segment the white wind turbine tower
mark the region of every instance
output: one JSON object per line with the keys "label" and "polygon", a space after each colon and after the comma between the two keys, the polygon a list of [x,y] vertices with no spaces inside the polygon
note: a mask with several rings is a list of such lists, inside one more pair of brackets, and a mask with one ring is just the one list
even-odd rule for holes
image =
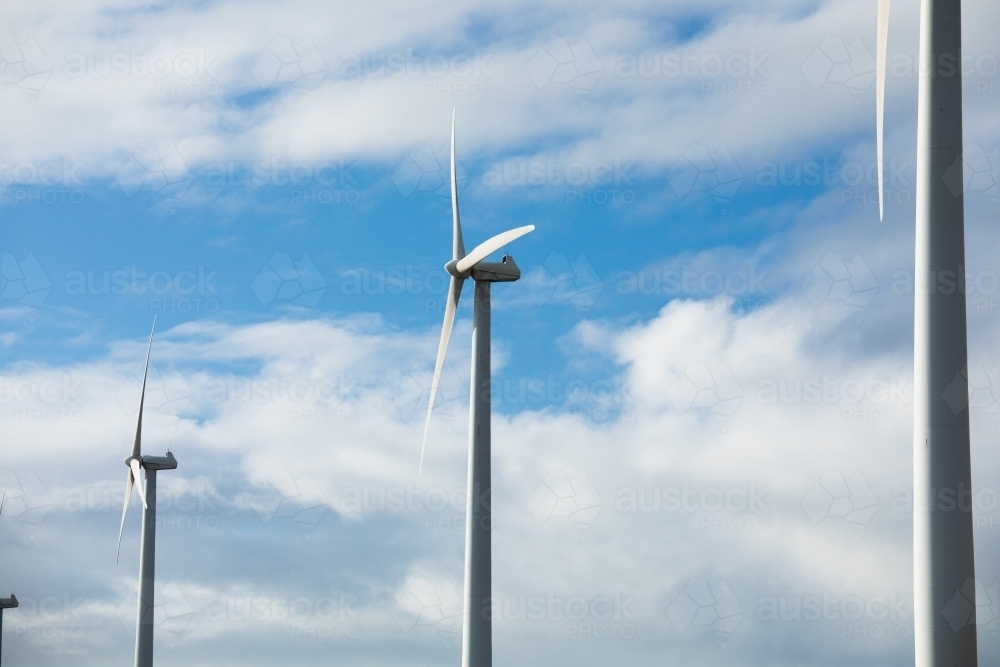
{"label": "white wind turbine tower", "polygon": [[[950,276],[965,286],[964,196],[952,194],[943,177],[946,169],[962,161],[961,0],[920,0],[920,19],[917,143],[914,360],[914,608],[915,663],[917,667],[974,667],[977,663],[977,636],[974,611],[970,622],[955,632],[945,617],[950,599],[975,578],[968,401],[957,414],[945,401],[946,390],[967,397],[967,337],[965,288],[946,293],[933,289],[939,276]],[[882,165],[884,96],[889,0],[879,0],[877,52],[877,140],[880,218],[882,214]],[[948,512],[936,507],[936,497],[942,490],[956,495],[962,511]],[[968,596],[974,596],[974,586],[962,590]]]}
{"label": "white wind turbine tower", "polygon": [[144,371],[136,431],[131,453],[124,461],[128,469],[126,483],[125,497],[118,544],[119,555],[123,529],[128,508],[133,484],[139,480],[141,468],[145,470],[145,484],[140,495],[144,507],[141,538],[138,607],[134,667],[152,667],[153,661],[155,550],[156,496],[156,471],[177,469],[177,461],[169,449],[165,457],[141,456],[141,438],[145,391],[153,334],[151,330]]}
{"label": "white wind turbine tower", "polygon": [[[19,605],[18,601],[15,595],[12,592],[9,598],[0,598],[0,661],[2,661],[2,625],[3,611],[6,609],[17,608]],[[0,498],[0,513],[2,513],[3,506],[5,502],[6,490],[4,490],[2,498]]]}
{"label": "white wind turbine tower", "polygon": [[504,255],[501,262],[483,261],[492,253],[534,229],[533,225],[523,226],[492,237],[466,255],[461,228],[458,201],[455,150],[455,117],[453,112],[451,139],[450,169],[453,222],[453,257],[445,266],[451,277],[442,330],[432,383],[424,431],[419,468],[421,473],[429,426],[439,381],[464,281],[471,276],[475,283],[472,343],[469,455],[468,472],[462,662],[463,667],[490,667],[492,663],[491,592],[491,495],[490,288],[492,282],[511,282],[520,279],[520,271],[512,257]]}

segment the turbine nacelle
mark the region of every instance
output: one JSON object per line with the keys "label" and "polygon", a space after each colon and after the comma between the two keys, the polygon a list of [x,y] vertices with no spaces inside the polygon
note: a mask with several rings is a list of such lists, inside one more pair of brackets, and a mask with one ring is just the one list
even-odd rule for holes
{"label": "turbine nacelle", "polygon": [[171,470],[177,468],[177,461],[173,454],[168,450],[165,456],[161,457],[157,456],[142,456],[142,467],[148,470]]}
{"label": "turbine nacelle", "polygon": [[512,282],[518,280],[521,276],[520,270],[512,256],[504,254],[500,262],[481,262],[473,267],[472,272],[472,278],[478,282]]}
{"label": "turbine nacelle", "polygon": [[447,272],[456,278],[463,280],[472,277],[474,281],[503,282],[510,282],[518,280],[522,275],[519,268],[511,255],[505,253],[500,262],[490,262],[482,261],[463,272],[459,271],[458,266],[460,260],[453,260],[447,263],[444,267]]}
{"label": "turbine nacelle", "polygon": [[16,608],[20,605],[15,595],[12,592],[9,598],[0,598],[0,610],[5,609]]}

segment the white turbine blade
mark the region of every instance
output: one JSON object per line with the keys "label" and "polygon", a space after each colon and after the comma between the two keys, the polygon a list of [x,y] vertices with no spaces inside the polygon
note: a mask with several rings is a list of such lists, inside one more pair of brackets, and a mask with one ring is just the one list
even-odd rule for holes
{"label": "white turbine blade", "polygon": [[[140,478],[141,465],[138,459],[132,458],[129,464],[131,473],[137,483]],[[147,505],[144,490],[144,488],[140,488],[140,498],[145,509]]]}
{"label": "white turbine blade", "polygon": [[2,510],[5,503],[6,490],[4,489],[2,498],[0,498],[0,514],[2,514]]}
{"label": "white turbine blade", "polygon": [[442,369],[464,281],[464,278],[453,277],[451,279],[437,357],[432,382],[423,436],[418,476],[422,475],[422,467],[431,418]]}
{"label": "white turbine blade", "polygon": [[[151,347],[156,319],[154,315],[153,329],[151,331],[149,342],[141,391],[140,404],[138,414],[137,426],[134,441],[131,456],[136,457],[141,456],[141,437],[142,423],[144,404],[144,398],[147,381]],[[138,480],[138,473],[136,477]]]}
{"label": "white turbine blade", "polygon": [[456,150],[455,133],[455,110],[453,110],[452,130],[451,135],[450,166],[451,190],[453,217],[453,255],[452,259],[458,260],[465,256],[465,250],[460,221],[458,197],[457,184]]}
{"label": "white turbine blade", "polygon": [[120,548],[124,525],[133,485],[133,474],[131,468],[129,468],[127,474],[125,498],[122,515],[116,557],[116,567],[120,557]]}
{"label": "white turbine blade", "polygon": [[876,89],[877,139],[877,166],[880,222],[883,218],[884,208],[883,161],[884,109],[885,79],[890,0],[879,0],[878,5],[877,28],[877,56]]}
{"label": "white turbine blade", "polygon": [[460,273],[464,273],[494,252],[518,238],[536,229],[533,225],[528,225],[504,232],[491,238],[478,246],[476,248],[457,263],[456,268]]}

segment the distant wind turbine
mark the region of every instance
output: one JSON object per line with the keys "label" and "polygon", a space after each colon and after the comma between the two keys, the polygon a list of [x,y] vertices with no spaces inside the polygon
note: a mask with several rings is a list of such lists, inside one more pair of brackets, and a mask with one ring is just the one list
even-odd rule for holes
{"label": "distant wind turbine", "polygon": [[[955,631],[945,615],[950,600],[975,576],[973,533],[967,367],[966,289],[937,289],[940,279],[947,277],[964,287],[965,274],[964,193],[952,193],[943,176],[950,166],[963,164],[961,21],[961,0],[920,0],[920,21],[917,144],[914,360],[914,634],[916,667],[975,667],[977,663],[977,635],[975,618]],[[885,75],[890,1],[879,0],[877,50],[877,147],[880,218],[883,211],[883,126]],[[942,490],[954,495],[961,511],[949,512],[936,505]],[[964,403],[957,412],[944,398],[953,395]],[[974,589],[962,592],[974,597]]]}
{"label": "distant wind turbine", "polygon": [[485,262],[487,257],[512,241],[532,231],[534,226],[524,226],[494,236],[466,254],[461,228],[458,200],[455,148],[455,117],[453,112],[451,139],[450,165],[453,224],[453,258],[444,266],[451,277],[424,430],[419,469],[421,473],[432,412],[442,369],[464,281],[471,277],[475,283],[472,344],[471,403],[466,525],[465,574],[462,659],[462,667],[490,667],[492,663],[491,592],[491,492],[490,299],[490,287],[492,282],[511,282],[520,279],[520,271],[512,257],[505,254],[500,262]]}
{"label": "distant wind turbine", "polygon": [[155,550],[156,498],[156,471],[177,469],[177,461],[169,449],[165,457],[141,456],[141,438],[144,401],[153,334],[151,330],[142,385],[136,432],[130,456],[124,460],[127,470],[125,497],[118,544],[119,556],[123,530],[133,485],[140,479],[140,469],[145,469],[145,485],[140,496],[144,506],[141,539],[136,645],[134,667],[152,667],[153,663]]}

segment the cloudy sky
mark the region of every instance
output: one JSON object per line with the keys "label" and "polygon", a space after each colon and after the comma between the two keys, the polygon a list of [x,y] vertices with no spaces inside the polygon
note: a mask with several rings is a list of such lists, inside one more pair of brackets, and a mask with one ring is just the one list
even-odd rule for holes
{"label": "cloudy sky", "polygon": [[[37,0],[0,4],[0,288],[0,482],[7,499],[0,521],[0,593],[16,592],[22,607],[5,615],[3,649],[9,665],[129,665],[133,654],[140,513],[134,496],[117,568],[114,554],[147,334],[156,316],[143,453],[175,453],[180,467],[159,477],[156,663],[164,666],[459,664],[471,298],[460,308],[422,476],[417,476],[422,420],[442,316],[451,239],[445,170],[451,113],[455,109],[466,244],[525,223],[537,229],[511,246],[524,277],[493,289],[494,658],[498,665],[906,665],[912,663],[911,483],[913,242],[918,1],[893,2],[886,104],[886,213],[879,221],[874,150],[875,3],[854,1],[488,2],[477,3],[161,2]],[[953,192],[965,193],[979,639],[983,664],[998,661],[1000,284],[997,152],[1000,132],[996,3],[966,3],[964,21],[965,164],[954,165]]]}

